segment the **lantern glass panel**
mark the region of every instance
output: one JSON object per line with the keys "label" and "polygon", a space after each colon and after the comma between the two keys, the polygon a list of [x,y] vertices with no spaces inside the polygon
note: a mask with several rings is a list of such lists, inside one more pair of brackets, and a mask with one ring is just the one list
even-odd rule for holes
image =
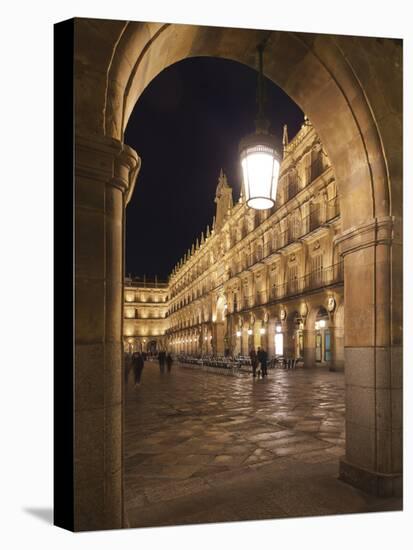
{"label": "lantern glass panel", "polygon": [[272,207],[275,203],[279,170],[279,163],[274,150],[266,146],[258,145],[245,150],[241,163],[243,172],[244,190],[245,196],[248,206],[255,209],[267,209]]}

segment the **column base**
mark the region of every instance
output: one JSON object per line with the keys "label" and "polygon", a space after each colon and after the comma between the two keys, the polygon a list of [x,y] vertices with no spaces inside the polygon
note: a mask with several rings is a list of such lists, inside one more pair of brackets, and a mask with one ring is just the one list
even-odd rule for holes
{"label": "column base", "polygon": [[349,463],[344,460],[340,460],[339,469],[339,479],[349,484],[370,494],[381,497],[402,497],[403,489],[403,478],[402,474],[385,474],[364,469]]}

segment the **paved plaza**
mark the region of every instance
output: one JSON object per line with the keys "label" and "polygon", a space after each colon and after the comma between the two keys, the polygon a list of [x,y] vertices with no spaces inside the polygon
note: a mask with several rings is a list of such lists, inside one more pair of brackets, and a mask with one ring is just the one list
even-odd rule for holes
{"label": "paved plaza", "polygon": [[401,509],[401,499],[381,499],[369,496],[337,479],[339,458],[344,454],[344,374],[323,369],[271,370],[267,379],[253,379],[248,375],[236,377],[203,372],[174,364],[171,373],[160,374],[157,363],[146,362],[140,386],[134,388],[131,373],[126,391],[125,432],[125,505],[128,524],[132,527],[292,517]]}

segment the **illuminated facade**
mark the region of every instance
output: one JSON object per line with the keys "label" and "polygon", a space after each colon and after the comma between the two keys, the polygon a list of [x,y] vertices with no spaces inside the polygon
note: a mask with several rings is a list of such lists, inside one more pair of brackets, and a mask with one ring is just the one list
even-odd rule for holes
{"label": "illuminated facade", "polygon": [[[138,288],[125,285],[125,345],[133,341],[143,345],[153,338],[162,346],[175,353],[219,355],[247,355],[252,346],[264,346],[271,356],[278,354],[303,358],[306,366],[327,363],[333,368],[340,368],[344,365],[343,341],[344,321],[343,292],[343,272],[338,239],[341,233],[341,220],[334,173],[327,155],[312,125],[306,118],[298,134],[289,143],[286,126],[284,130],[283,153],[275,208],[258,212],[248,208],[242,195],[235,204],[226,176],[221,171],[216,193],[216,213],[211,230],[207,229],[173,270],[166,285],[161,288]],[[145,293],[153,298],[150,307],[140,299]],[[145,310],[153,315],[142,317]]]}
{"label": "illuminated facade", "polygon": [[126,352],[139,351],[154,352],[165,347],[165,336],[168,325],[167,315],[168,303],[168,284],[166,283],[149,281],[129,278],[125,280],[124,301],[124,348]]}

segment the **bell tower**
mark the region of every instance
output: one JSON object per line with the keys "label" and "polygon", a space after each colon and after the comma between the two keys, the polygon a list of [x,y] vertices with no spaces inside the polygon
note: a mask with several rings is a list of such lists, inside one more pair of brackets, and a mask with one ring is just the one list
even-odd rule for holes
{"label": "bell tower", "polygon": [[233,204],[232,191],[231,187],[228,185],[227,178],[222,169],[221,169],[217,187],[216,192],[215,201],[216,205],[216,215],[215,230],[218,231],[220,230],[224,223],[225,218],[227,214],[232,208]]}

